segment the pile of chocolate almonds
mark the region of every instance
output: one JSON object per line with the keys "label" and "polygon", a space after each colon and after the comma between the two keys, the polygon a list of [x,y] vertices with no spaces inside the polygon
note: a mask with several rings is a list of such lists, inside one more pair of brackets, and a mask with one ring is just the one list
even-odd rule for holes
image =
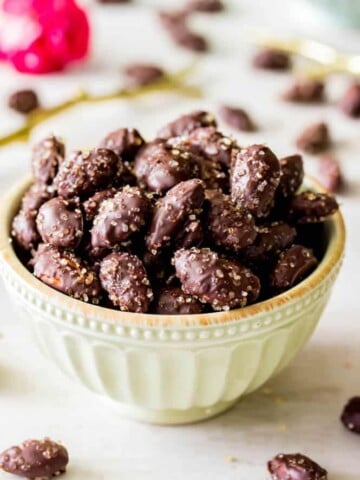
{"label": "pile of chocolate almonds", "polygon": [[279,294],[301,281],[315,269],[322,253],[318,240],[321,236],[321,223],[339,208],[333,196],[307,191],[298,192],[303,180],[303,166],[301,156],[295,155],[280,159],[266,145],[252,145],[244,148],[218,130],[215,118],[208,112],[196,111],[176,119],[161,129],[155,139],[147,143],[136,129],[123,128],[111,133],[92,151],[74,151],[66,155],[63,142],[55,137],[47,138],[34,147],[32,159],[33,184],[23,197],[20,209],[13,221],[11,235],[20,258],[39,280],[56,289],[82,301],[130,312],[149,312],[161,314],[189,314],[234,309]]}

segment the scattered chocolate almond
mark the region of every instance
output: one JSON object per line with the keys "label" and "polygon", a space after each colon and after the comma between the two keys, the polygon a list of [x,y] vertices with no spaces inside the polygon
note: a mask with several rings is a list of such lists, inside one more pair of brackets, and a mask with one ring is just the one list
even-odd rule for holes
{"label": "scattered chocolate almond", "polygon": [[186,49],[200,53],[208,52],[209,46],[207,39],[203,36],[193,31],[188,27],[184,25],[182,28],[178,28],[175,32],[174,30],[172,37],[176,44]]}
{"label": "scattered chocolate almond", "polygon": [[187,14],[185,10],[173,11],[166,11],[160,10],[158,13],[158,17],[160,22],[163,27],[171,36],[176,34],[173,32],[180,28],[182,28],[186,20]]}
{"label": "scattered chocolate almond", "polygon": [[268,462],[268,468],[273,480],[328,480],[327,471],[318,464],[308,457],[299,453],[294,454],[279,454]]}
{"label": "scattered chocolate almond", "polygon": [[170,12],[162,11],[159,12],[159,19],[161,23],[174,43],[186,49],[201,53],[206,52],[209,48],[207,40],[201,35],[193,31],[189,26],[187,20],[188,13],[185,8],[184,10]]}
{"label": "scattered chocolate almond", "polygon": [[24,114],[28,114],[40,107],[39,106],[39,100],[37,94],[34,90],[26,89],[28,90],[21,90],[17,91],[10,95],[8,102],[9,107],[14,110],[20,113]]}
{"label": "scattered chocolate almond", "polygon": [[356,118],[360,118],[360,83],[354,83],[348,87],[340,101],[340,107],[343,112],[350,117]]}
{"label": "scattered chocolate almond", "polygon": [[285,52],[274,49],[263,49],[256,53],[253,59],[253,64],[255,68],[264,69],[282,71],[289,70],[291,67],[291,59],[289,55]]}
{"label": "scattered chocolate almond", "polygon": [[344,184],[343,176],[340,164],[336,158],[330,154],[321,156],[318,160],[318,179],[327,190],[331,192],[336,192],[340,190]]}
{"label": "scattered chocolate almond", "polygon": [[236,107],[232,107],[227,105],[222,105],[219,110],[219,115],[223,122],[233,129],[241,131],[250,132],[255,130],[255,126],[252,120],[249,115],[244,109]]}
{"label": "scattered chocolate almond", "polygon": [[225,7],[221,0],[189,0],[185,6],[185,11],[188,13],[196,12],[213,13],[217,13],[223,11]]}
{"label": "scattered chocolate almond", "polygon": [[319,103],[324,102],[325,98],[324,91],[325,93],[325,87],[324,82],[318,80],[312,79],[302,79],[298,80],[295,80],[285,91],[282,96],[283,99],[290,102],[299,103]]}
{"label": "scattered chocolate almond", "polygon": [[360,434],[360,396],[355,396],[350,399],[344,407],[341,417],[341,420],[344,426],[350,431],[357,434]]}
{"label": "scattered chocolate almond", "polygon": [[127,87],[137,87],[149,85],[163,79],[165,75],[164,70],[160,67],[154,64],[146,63],[136,63],[132,64],[128,64],[123,68],[123,72],[127,79]]}
{"label": "scattered chocolate almond", "polygon": [[298,137],[296,141],[296,144],[299,149],[307,153],[311,154],[315,154],[320,153],[328,149],[331,144],[331,140],[329,130],[327,124],[322,122],[312,124],[304,129]]}
{"label": "scattered chocolate almond", "polygon": [[30,479],[38,478],[47,479],[65,472],[69,460],[67,451],[64,446],[49,439],[48,437],[42,440],[26,440],[21,445],[11,447],[3,452],[0,456],[0,466],[5,472]]}

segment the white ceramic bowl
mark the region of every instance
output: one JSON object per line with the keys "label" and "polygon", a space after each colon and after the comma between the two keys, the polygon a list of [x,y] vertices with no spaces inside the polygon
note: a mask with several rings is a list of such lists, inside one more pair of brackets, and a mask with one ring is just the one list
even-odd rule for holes
{"label": "white ceramic bowl", "polygon": [[[241,309],[210,314],[169,316],[126,313],[86,304],[59,293],[36,279],[19,261],[9,240],[11,220],[18,209],[23,192],[29,187],[31,180],[28,178],[15,187],[2,201],[3,211],[0,222],[0,266],[5,285],[17,306],[24,314],[24,323],[31,329],[38,344],[47,357],[52,360],[67,374],[93,391],[114,401],[121,411],[132,417],[149,422],[174,424],[198,421],[215,415],[229,408],[242,396],[258,388],[287,365],[311,335],[327,302],[343,256],[345,231],[341,213],[336,213],[326,224],[327,250],[318,268],[303,282],[283,294],[266,301]],[[321,191],[318,185],[308,181],[311,187]]]}

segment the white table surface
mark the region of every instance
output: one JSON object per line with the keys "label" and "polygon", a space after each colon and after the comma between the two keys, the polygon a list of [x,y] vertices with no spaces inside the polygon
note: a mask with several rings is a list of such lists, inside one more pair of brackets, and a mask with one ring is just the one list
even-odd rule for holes
{"label": "white table surface", "polygon": [[[51,132],[63,135],[72,147],[94,145],[110,129],[126,125],[138,126],[145,135],[150,135],[165,121],[196,107],[215,109],[222,101],[233,102],[249,109],[260,128],[257,133],[236,135],[242,143],[267,142],[280,156],[294,151],[294,135],[308,123],[322,119],[329,123],[335,142],[335,147],[349,182],[348,193],[340,199],[347,221],[348,235],[346,260],[329,305],[316,332],[307,346],[281,375],[269,383],[268,388],[246,397],[231,411],[206,423],[174,428],[139,424],[120,417],[104,402],[66,378],[42,357],[18,323],[16,308],[12,308],[2,286],[0,290],[0,450],[29,437],[49,436],[63,441],[72,456],[66,479],[71,480],[213,479],[262,480],[268,478],[265,466],[267,460],[280,451],[300,451],[308,454],[329,470],[331,480],[358,480],[360,476],[360,438],[343,429],[338,418],[344,403],[351,395],[360,394],[360,330],[359,307],[360,266],[360,121],[347,120],[333,104],[347,82],[342,78],[329,81],[330,105],[314,107],[296,107],[279,102],[279,93],[289,80],[288,74],[255,74],[250,67],[251,49],[244,41],[246,25],[266,25],[276,32],[310,32],[312,22],[296,10],[293,2],[277,0],[233,1],[226,14],[218,16],[200,16],[193,20],[200,32],[206,32],[213,43],[213,53],[204,57],[194,78],[203,85],[205,98],[195,102],[172,95],[128,102],[117,101],[112,103],[78,108],[38,128],[33,135],[33,140]],[[66,74],[39,78],[20,76],[5,67],[0,68],[0,100],[5,104],[0,110],[0,127],[3,132],[19,123],[19,117],[5,107],[7,93],[20,86],[34,86],[40,93],[45,103],[53,103],[83,86],[101,91],[118,85],[120,64],[135,60],[155,60],[172,69],[184,67],[194,57],[171,45],[158,25],[153,9],[153,5],[174,5],[179,2],[144,0],[130,7],[102,7],[91,3],[95,33],[94,52],[91,62]],[[14,145],[0,150],[0,187],[1,193],[28,170],[30,151],[27,145]],[[360,34],[345,32],[339,35],[336,30],[316,27],[314,35],[323,40],[340,42],[343,47],[354,50],[359,46]],[[312,170],[311,159],[307,159],[308,170]]]}

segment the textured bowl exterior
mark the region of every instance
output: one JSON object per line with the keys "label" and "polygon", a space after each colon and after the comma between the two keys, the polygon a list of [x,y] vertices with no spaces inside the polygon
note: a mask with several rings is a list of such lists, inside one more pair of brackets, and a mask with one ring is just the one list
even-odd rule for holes
{"label": "textured bowl exterior", "polygon": [[[44,354],[53,361],[68,375],[98,394],[111,399],[118,409],[130,416],[146,421],[171,424],[192,422],[210,417],[230,407],[242,396],[258,388],[287,365],[311,335],[327,302],[342,261],[343,241],[335,257],[328,258],[331,252],[326,254],[323,262],[331,262],[324,271],[307,289],[305,280],[297,295],[280,296],[275,306],[266,301],[253,306],[221,314],[201,315],[196,323],[172,322],[172,318],[161,317],[161,322],[146,321],[147,315],[138,316],[87,305],[56,292],[35,279],[20,263],[7,239],[2,238],[9,229],[3,225],[0,229],[0,269],[6,287]],[[342,221],[340,216],[337,221],[329,221],[328,236],[338,234]],[[7,214],[12,219],[13,210]]]}

